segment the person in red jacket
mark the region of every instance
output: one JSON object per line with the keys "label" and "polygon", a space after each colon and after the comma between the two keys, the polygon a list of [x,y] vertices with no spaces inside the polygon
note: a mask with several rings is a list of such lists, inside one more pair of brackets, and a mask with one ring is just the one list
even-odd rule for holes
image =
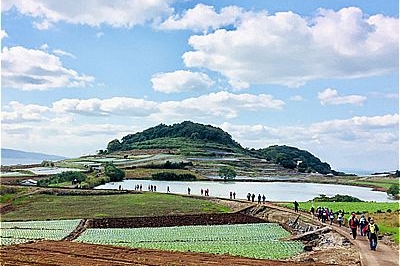
{"label": "person in red jacket", "polygon": [[359,222],[354,212],[353,212],[351,216],[348,221],[348,223],[352,233],[353,239],[356,239],[357,233],[357,229],[359,225]]}

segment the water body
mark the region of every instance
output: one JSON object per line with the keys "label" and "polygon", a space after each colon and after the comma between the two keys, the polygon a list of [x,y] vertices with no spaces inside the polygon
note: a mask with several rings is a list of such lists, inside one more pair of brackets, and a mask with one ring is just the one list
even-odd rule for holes
{"label": "water body", "polygon": [[134,190],[135,186],[142,184],[143,190],[147,191],[149,185],[156,186],[158,192],[166,193],[168,185],[171,193],[186,194],[189,187],[192,195],[200,195],[202,189],[209,189],[209,195],[218,197],[229,198],[231,191],[236,193],[236,199],[245,199],[248,192],[253,193],[257,196],[258,194],[265,195],[268,201],[308,201],[321,194],[329,196],[333,196],[337,194],[353,196],[365,201],[388,202],[394,202],[394,200],[390,200],[385,192],[374,191],[370,188],[352,186],[328,184],[306,183],[284,182],[236,182],[232,181],[228,182],[216,181],[165,181],[143,180],[123,180],[125,181],[109,183],[95,187],[98,189],[118,189],[120,185],[123,189]]}

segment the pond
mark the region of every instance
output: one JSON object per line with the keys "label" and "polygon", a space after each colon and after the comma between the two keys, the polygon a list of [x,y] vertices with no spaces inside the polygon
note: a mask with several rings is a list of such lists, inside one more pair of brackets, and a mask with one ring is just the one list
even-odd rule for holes
{"label": "pond", "polygon": [[200,195],[202,190],[209,189],[209,195],[224,198],[229,198],[231,191],[236,193],[236,199],[245,199],[248,192],[256,195],[261,194],[266,196],[267,201],[308,201],[321,194],[329,196],[333,196],[337,194],[353,196],[365,201],[388,202],[394,201],[388,198],[385,192],[374,191],[370,188],[352,186],[328,184],[287,182],[250,182],[230,181],[226,182],[220,181],[165,181],[143,180],[123,180],[125,181],[109,183],[95,187],[98,189],[118,189],[120,185],[123,189],[134,190],[136,185],[142,185],[143,190],[147,191],[150,185],[156,186],[157,192],[161,192],[166,193],[168,186],[171,193],[182,194],[187,194],[189,187],[192,195]]}

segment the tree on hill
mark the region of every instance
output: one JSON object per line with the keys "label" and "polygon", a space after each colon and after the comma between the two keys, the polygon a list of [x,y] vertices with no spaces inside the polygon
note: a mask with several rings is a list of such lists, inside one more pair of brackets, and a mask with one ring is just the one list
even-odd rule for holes
{"label": "tree on hill", "polygon": [[115,182],[122,181],[125,176],[125,172],[119,168],[117,168],[114,164],[110,163],[106,163],[104,167],[105,175],[109,177],[111,182]]}
{"label": "tree on hill", "polygon": [[117,140],[113,140],[108,144],[107,149],[110,152],[121,150],[129,150],[135,144],[145,141],[168,137],[171,138],[176,138],[180,137],[195,140],[199,140],[208,142],[212,142],[224,145],[231,148],[244,149],[236,142],[235,142],[229,134],[221,129],[210,125],[206,125],[190,122],[192,121],[186,121],[181,123],[170,125],[161,124],[157,126],[149,128],[141,132],[124,136],[121,141]]}
{"label": "tree on hill", "polygon": [[321,162],[318,158],[311,154],[310,152],[293,147],[285,146],[274,145],[267,148],[251,151],[256,156],[263,158],[280,165],[286,168],[293,169],[297,167],[299,172],[317,172],[323,174],[327,174],[331,173],[331,168],[329,164],[325,162]]}
{"label": "tree on hill", "polygon": [[400,192],[399,189],[399,184],[392,184],[387,191],[387,193],[390,197],[395,198],[397,198]]}
{"label": "tree on hill", "polygon": [[218,173],[219,173],[219,176],[225,180],[230,179],[234,179],[236,176],[237,175],[235,171],[232,167],[226,166],[221,166]]}
{"label": "tree on hill", "polygon": [[108,143],[107,148],[108,152],[112,152],[121,150],[122,149],[122,145],[118,139],[116,139],[112,140],[112,141]]}

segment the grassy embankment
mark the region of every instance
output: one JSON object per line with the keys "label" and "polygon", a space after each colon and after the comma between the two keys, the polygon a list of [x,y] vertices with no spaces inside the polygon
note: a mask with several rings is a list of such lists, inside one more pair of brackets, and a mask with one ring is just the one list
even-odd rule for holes
{"label": "grassy embankment", "polygon": [[394,184],[399,184],[399,179],[397,178],[372,178],[368,179],[360,179],[352,181],[353,184],[358,185],[363,185],[375,187],[379,188],[383,188],[385,190],[389,189],[390,186]]}
{"label": "grassy embankment", "polygon": [[[390,235],[393,240],[398,244],[400,243],[399,223],[400,225],[399,203],[393,202],[389,203],[385,202],[321,202],[300,202],[299,209],[305,211],[309,211],[313,204],[316,209],[317,206],[326,207],[333,210],[335,212],[339,210],[344,210],[345,214],[345,221],[349,216],[349,214],[353,211],[357,213],[365,213],[367,217],[373,217],[375,221],[378,225],[382,234],[386,234]],[[281,204],[290,208],[294,208],[292,203]]]}
{"label": "grassy embankment", "polygon": [[19,220],[35,220],[58,219],[92,218],[99,217],[119,217],[142,216],[155,216],[172,214],[195,213],[230,212],[228,208],[206,201],[189,197],[157,193],[150,193],[147,192],[139,194],[129,194],[131,193],[112,195],[66,195],[60,196],[55,195],[35,194],[28,196],[30,197],[23,196],[13,203],[16,210],[2,215],[0,219],[4,221]]}

